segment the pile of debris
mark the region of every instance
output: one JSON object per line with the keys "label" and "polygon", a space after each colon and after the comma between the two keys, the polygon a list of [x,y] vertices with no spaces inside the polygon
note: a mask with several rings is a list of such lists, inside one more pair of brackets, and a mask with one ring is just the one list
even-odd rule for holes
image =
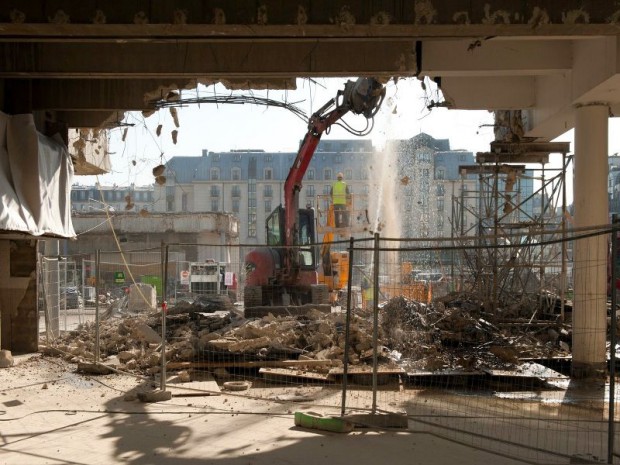
{"label": "pile of debris", "polygon": [[571,336],[570,327],[555,321],[541,321],[523,318],[510,320],[483,310],[483,305],[474,297],[464,293],[445,297],[428,305],[418,302],[409,301],[402,297],[392,298],[382,309],[382,326],[391,348],[401,353],[403,362],[412,368],[434,371],[450,369],[507,368],[514,367],[521,359],[548,358],[569,354]]}
{"label": "pile of debris", "polygon": [[[522,357],[549,357],[568,350],[569,332],[563,325],[551,321],[537,327],[526,321],[506,323],[482,311],[482,306],[474,299],[459,294],[428,305],[398,297],[392,299],[381,308],[377,342],[381,363],[395,367],[395,361],[406,367],[428,370],[457,369],[476,369],[482,366],[501,368],[517,364]],[[278,366],[277,361],[305,363],[316,372],[327,373],[330,369],[341,366],[344,358],[346,317],[344,313],[326,313],[310,309],[306,314],[291,316],[268,316],[258,319],[247,319],[223,296],[201,297],[193,302],[182,302],[169,310],[166,317],[166,359],[171,367],[196,368]],[[118,357],[119,368],[142,373],[155,373],[160,369],[162,350],[162,326],[161,313],[146,313],[120,312],[117,306],[99,325],[101,358]],[[372,363],[373,345],[373,317],[356,311],[351,319],[348,362],[352,365],[364,366]],[[95,327],[91,322],[64,336],[56,347],[76,358],[92,359],[95,345]]]}

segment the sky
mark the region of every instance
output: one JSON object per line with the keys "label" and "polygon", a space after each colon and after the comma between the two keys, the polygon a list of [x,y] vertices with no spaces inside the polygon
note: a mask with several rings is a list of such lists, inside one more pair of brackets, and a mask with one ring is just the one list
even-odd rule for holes
{"label": "sky", "polygon": [[[179,125],[176,129],[169,108],[163,108],[146,119],[138,112],[127,113],[124,121],[131,124],[123,141],[123,128],[113,129],[110,135],[112,173],[99,176],[99,182],[104,185],[125,184],[147,185],[153,183],[152,168],[177,156],[201,156],[203,150],[226,152],[235,149],[259,149],[276,152],[296,152],[307,130],[307,122],[286,109],[249,104],[237,105],[194,104],[177,109]],[[455,111],[442,108],[427,109],[430,100],[440,101],[435,91],[424,92],[418,79],[401,79],[396,83],[388,82],[386,96],[371,133],[363,138],[372,139],[375,146],[382,147],[387,139],[408,139],[423,131],[437,139],[449,139],[452,149],[463,149],[471,151],[487,151],[493,136],[491,112],[483,111]],[[308,116],[343,90],[347,79],[319,79],[312,82],[299,78],[296,91],[253,91],[254,95],[295,104]],[[333,125],[329,133],[323,135],[322,139],[356,139],[357,137]],[[228,95],[232,93],[220,85],[199,88],[199,96]],[[356,129],[364,129],[367,121],[363,116],[348,114],[343,119]],[[95,184],[95,177],[79,177],[80,184]],[[196,91],[183,91],[182,98],[196,97]],[[178,130],[177,143],[173,143],[170,131]],[[156,136],[158,124],[162,125],[161,136]]]}
{"label": "sky", "polygon": [[[237,105],[225,104],[193,104],[177,108],[179,127],[176,128],[169,108],[163,108],[146,119],[138,112],[127,112],[124,122],[131,124],[123,140],[123,127],[110,131],[111,173],[99,176],[98,181],[104,185],[148,185],[153,183],[152,168],[177,156],[201,156],[203,150],[225,152],[234,149],[261,149],[274,152],[296,152],[307,130],[307,122],[286,109],[252,104]],[[386,84],[386,96],[371,133],[363,138],[372,140],[374,145],[380,149],[388,139],[408,139],[422,132],[426,133],[437,139],[449,139],[451,148],[476,152],[489,150],[489,144],[493,140],[492,113],[484,111],[449,110],[441,107],[428,109],[430,101],[439,102],[443,100],[432,82],[426,81],[424,90],[420,79],[408,78]],[[347,79],[298,79],[296,91],[235,91],[233,95],[251,95],[291,103],[310,115],[337,94],[338,90],[343,90]],[[181,99],[202,96],[226,96],[232,93],[220,84],[182,92]],[[620,152],[620,138],[615,137],[620,125],[615,117],[610,122],[609,154]],[[322,139],[355,139],[356,136],[335,125]],[[356,129],[363,129],[367,123],[364,117],[347,114],[343,119]],[[77,179],[80,184],[93,185],[98,178],[88,176]],[[573,130],[555,140],[573,142]],[[561,155],[552,155],[550,166],[560,166]],[[569,200],[572,199],[572,177],[568,175]],[[178,130],[177,143],[173,142],[171,131]],[[160,123],[162,127],[160,137],[155,133]]]}

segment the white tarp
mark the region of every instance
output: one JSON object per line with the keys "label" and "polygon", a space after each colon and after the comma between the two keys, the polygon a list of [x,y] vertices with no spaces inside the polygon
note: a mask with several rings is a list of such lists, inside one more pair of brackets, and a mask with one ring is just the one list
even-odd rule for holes
{"label": "white tarp", "polygon": [[71,204],[70,197],[73,178],[73,165],[66,147],[52,139],[37,133],[32,114],[8,115],[0,112],[0,231],[10,231],[27,233],[35,236],[48,235],[69,238],[75,237],[71,216]]}

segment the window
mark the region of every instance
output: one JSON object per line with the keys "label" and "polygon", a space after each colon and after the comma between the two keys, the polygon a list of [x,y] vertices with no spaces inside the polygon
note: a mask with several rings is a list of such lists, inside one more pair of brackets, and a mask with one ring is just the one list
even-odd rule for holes
{"label": "window", "polygon": [[427,152],[420,152],[417,157],[419,161],[426,162],[430,162],[431,160],[431,154]]}
{"label": "window", "polygon": [[248,237],[256,237],[257,225],[256,193],[256,182],[254,178],[250,178],[248,185],[248,217],[247,215],[248,223]]}
{"label": "window", "polygon": [[241,178],[241,169],[237,167],[234,167],[231,172],[231,176],[232,180],[240,180]]}
{"label": "window", "polygon": [[241,195],[241,191],[240,186],[236,185],[233,185],[232,188],[231,193],[232,197],[240,197]]}
{"label": "window", "polygon": [[220,195],[220,190],[219,186],[211,186],[210,191],[211,198],[212,197],[219,197]]}
{"label": "window", "polygon": [[241,155],[237,153],[236,152],[233,156],[233,161],[241,161]]}
{"label": "window", "polygon": [[445,169],[443,168],[438,168],[436,174],[436,179],[441,180],[443,180],[445,176]]}
{"label": "window", "polygon": [[217,154],[213,154],[211,155],[212,157],[212,161],[217,162],[221,161],[220,160],[220,155],[218,152]]}
{"label": "window", "polygon": [[346,169],[344,175],[345,173],[345,179],[348,180],[352,180],[353,178],[352,170],[350,169]]}
{"label": "window", "polygon": [[[268,185],[264,186],[264,197],[273,197],[273,189],[271,185]],[[272,209],[268,210],[271,211],[271,210]]]}
{"label": "window", "polygon": [[364,180],[368,180],[369,178],[368,170],[364,169],[362,169],[361,172],[361,179]]}
{"label": "window", "polygon": [[272,168],[265,168],[264,171],[264,179],[267,180],[272,180],[273,178]]}
{"label": "window", "polygon": [[171,212],[175,211],[175,204],[174,187],[168,186],[166,188],[166,211]]}
{"label": "window", "polygon": [[443,211],[444,209],[444,199],[442,198],[438,198],[437,201],[437,210],[439,211]]}
{"label": "window", "polygon": [[309,169],[307,172],[306,176],[308,180],[314,180],[315,178],[315,173],[314,169]]}
{"label": "window", "polygon": [[342,156],[341,154],[337,154],[335,157],[335,163],[342,163]]}
{"label": "window", "polygon": [[331,180],[332,178],[332,170],[328,168],[327,167],[324,171],[324,180]]}
{"label": "window", "polygon": [[270,213],[272,210],[272,203],[271,199],[266,199],[264,202],[264,210],[266,213]]}
{"label": "window", "polygon": [[211,168],[210,171],[210,180],[219,180],[219,168]]}
{"label": "window", "polygon": [[436,186],[436,190],[437,196],[443,196],[445,193],[445,187],[443,184],[439,184]]}
{"label": "window", "polygon": [[465,154],[459,154],[459,161],[465,161],[466,159],[466,158]]}
{"label": "window", "polygon": [[273,160],[273,156],[269,154],[270,155],[265,155],[265,162],[272,162]]}
{"label": "window", "polygon": [[240,209],[240,200],[238,199],[233,199],[232,202],[232,209],[233,213],[239,213]]}
{"label": "window", "polygon": [[212,199],[211,202],[211,211],[216,212],[220,211],[219,210],[219,199]]}
{"label": "window", "polygon": [[306,188],[306,196],[309,197],[314,197],[315,195],[315,186],[313,185],[307,185]]}
{"label": "window", "polygon": [[330,195],[331,193],[331,186],[329,184],[325,184],[323,187],[323,194],[326,195]]}
{"label": "window", "polygon": [[182,206],[181,204],[181,209],[183,212],[187,212],[188,210],[188,194],[183,192],[181,200]]}
{"label": "window", "polygon": [[422,173],[424,178],[428,178],[430,173],[429,170],[430,169],[423,169],[423,173]]}

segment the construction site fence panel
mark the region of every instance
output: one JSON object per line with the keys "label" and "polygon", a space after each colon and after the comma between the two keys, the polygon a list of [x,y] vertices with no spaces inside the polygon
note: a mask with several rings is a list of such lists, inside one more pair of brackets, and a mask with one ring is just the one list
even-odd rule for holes
{"label": "construction site fence panel", "polygon": [[[79,287],[94,283],[99,292],[99,347],[102,363],[109,357],[119,357],[121,371],[151,377],[177,396],[185,392],[226,393],[316,408],[335,415],[395,415],[401,428],[434,434],[468,446],[531,463],[568,463],[577,460],[614,462],[617,445],[615,376],[610,388],[610,368],[615,366],[615,350],[610,350],[615,303],[611,274],[615,267],[611,226],[586,230],[520,231],[512,235],[493,236],[491,228],[469,237],[392,239],[377,235],[361,240],[340,240],[328,245],[335,258],[331,264],[329,287],[320,266],[318,272],[319,285],[327,288],[328,303],[268,306],[249,318],[244,305],[247,289],[244,256],[261,245],[163,244],[161,248],[120,254],[101,252],[99,270],[93,270],[93,258],[76,261],[75,272],[68,273]],[[73,355],[91,356],[92,324],[82,324],[72,336],[60,336],[51,341]],[[130,283],[151,285],[156,291],[156,308],[139,309],[130,300],[133,291],[119,297],[120,305],[105,299]],[[56,284],[50,276],[45,282],[45,301]],[[116,283],[120,271],[132,278]],[[54,272],[45,258],[40,269]],[[344,272],[347,280],[336,279]]]}

